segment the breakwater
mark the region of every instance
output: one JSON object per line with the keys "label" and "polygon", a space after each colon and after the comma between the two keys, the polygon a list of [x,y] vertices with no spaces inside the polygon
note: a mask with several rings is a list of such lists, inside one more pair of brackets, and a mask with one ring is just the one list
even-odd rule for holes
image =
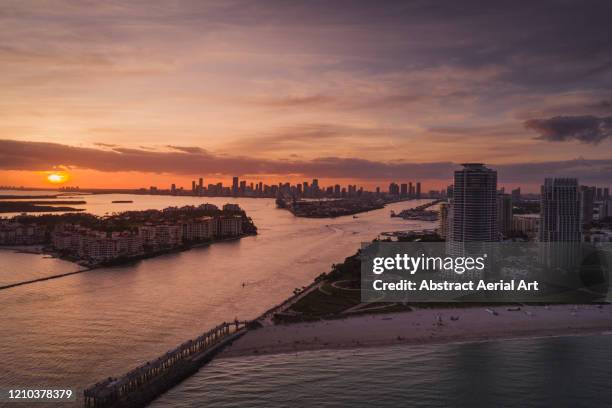
{"label": "breakwater", "polygon": [[194,373],[202,366],[211,360],[216,354],[233,341],[245,333],[249,325],[247,321],[236,321],[229,323],[223,323],[206,332],[195,339],[187,341],[153,361],[148,362],[132,370],[119,378],[110,377],[84,390],[84,406],[88,408],[131,408],[144,407],[158,396]]}

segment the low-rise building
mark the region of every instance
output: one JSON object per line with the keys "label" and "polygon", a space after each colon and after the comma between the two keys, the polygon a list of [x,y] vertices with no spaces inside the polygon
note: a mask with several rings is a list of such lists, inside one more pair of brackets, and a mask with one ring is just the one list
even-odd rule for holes
{"label": "low-rise building", "polygon": [[239,205],[238,204],[234,204],[228,203],[223,205],[223,211],[228,211],[237,212],[242,211]]}
{"label": "low-rise building", "polygon": [[0,245],[30,245],[44,243],[46,239],[46,229],[42,226],[35,224],[22,224],[22,223],[4,219],[5,220],[0,220]]}
{"label": "low-rise building", "polygon": [[182,240],[189,242],[207,240],[213,238],[215,229],[215,219],[212,217],[201,217],[196,219],[187,221],[182,223]]}
{"label": "low-rise building", "polygon": [[51,241],[52,247],[56,250],[88,261],[99,262],[111,261],[118,258],[126,258],[138,256],[144,254],[143,240],[138,234],[128,231],[117,232],[109,233],[102,231],[93,230],[79,225],[65,224],[55,228],[51,235]]}
{"label": "low-rise building", "polygon": [[512,218],[512,231],[516,233],[520,233],[526,236],[531,239],[535,238],[538,234],[540,218],[539,214],[515,214]]}
{"label": "low-rise building", "polygon": [[219,237],[230,237],[237,236],[242,234],[242,217],[238,216],[223,216],[217,218],[217,227],[215,235]]}
{"label": "low-rise building", "polygon": [[608,242],[612,242],[612,230],[602,229],[593,229],[584,233],[584,238],[585,242],[594,243],[602,242],[606,243]]}

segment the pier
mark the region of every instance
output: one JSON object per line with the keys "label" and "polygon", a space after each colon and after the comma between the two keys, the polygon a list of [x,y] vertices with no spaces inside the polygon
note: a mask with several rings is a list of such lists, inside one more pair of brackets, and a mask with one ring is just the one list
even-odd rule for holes
{"label": "pier", "polygon": [[229,323],[223,323],[206,332],[197,338],[184,343],[153,361],[148,362],[136,368],[119,378],[109,378],[92,386],[84,391],[84,406],[88,408],[129,408],[144,407],[158,396],[197,371],[202,366],[211,360],[215,354],[247,331],[248,321],[236,321]]}

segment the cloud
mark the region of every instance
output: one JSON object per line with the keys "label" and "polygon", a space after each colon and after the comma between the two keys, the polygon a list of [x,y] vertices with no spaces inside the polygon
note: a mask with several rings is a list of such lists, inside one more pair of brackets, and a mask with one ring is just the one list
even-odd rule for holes
{"label": "cloud", "polygon": [[249,100],[248,102],[258,106],[273,108],[298,108],[312,106],[326,106],[335,101],[335,99],[329,96],[323,95],[310,95],[306,96],[290,96],[279,98],[258,98],[253,100]]}
{"label": "cloud", "polygon": [[[90,169],[106,172],[128,171],[152,173],[165,173],[181,175],[300,175],[305,177],[338,178],[357,180],[443,180],[451,182],[453,171],[458,167],[458,163],[444,162],[415,163],[404,161],[384,162],[357,158],[325,157],[308,160],[291,157],[287,160],[275,160],[211,154],[205,151],[190,153],[182,151],[150,151],[128,148],[116,148],[112,150],[71,146],[55,143],[0,140],[0,170],[45,171],[62,165],[68,168]],[[581,178],[581,182],[608,183],[612,176],[612,160],[598,160],[577,159],[573,160],[533,163],[520,163],[489,166],[498,170],[500,182],[514,182],[539,183],[546,177],[572,176]]]}
{"label": "cloud", "polygon": [[194,154],[201,153],[205,153],[207,152],[203,149],[199,147],[189,146],[178,146],[168,145],[165,147],[175,150],[180,151],[186,153]]}
{"label": "cloud", "polygon": [[576,140],[585,143],[597,144],[606,139],[612,136],[612,116],[604,117],[598,117],[590,115],[582,116],[558,116],[547,119],[532,119],[525,122],[526,127],[539,133],[539,139],[558,142]]}

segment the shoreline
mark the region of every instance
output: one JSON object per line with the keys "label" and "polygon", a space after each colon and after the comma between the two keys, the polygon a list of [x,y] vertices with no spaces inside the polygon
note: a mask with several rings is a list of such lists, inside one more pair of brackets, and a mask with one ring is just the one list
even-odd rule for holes
{"label": "shoreline", "polygon": [[[291,353],[304,351],[350,349],[402,345],[412,345],[483,342],[508,339],[576,335],[601,334],[612,330],[612,304],[600,305],[572,305],[522,306],[520,311],[510,311],[507,306],[482,306],[466,308],[423,309],[407,312],[355,316],[339,319],[269,326],[250,331],[220,354],[217,358],[230,358],[246,356]],[[495,310],[498,314],[492,314],[486,309]]]}
{"label": "shoreline", "polygon": [[125,259],[120,262],[104,264],[93,264],[81,263],[70,258],[61,256],[52,251],[48,251],[36,244],[31,246],[33,250],[29,252],[26,248],[29,246],[0,246],[0,250],[11,250],[17,253],[33,254],[40,255],[48,255],[52,258],[70,262],[83,268],[79,270],[22,281],[0,286],[0,291],[20,286],[51,280],[100,269],[107,267],[115,267],[128,266],[139,262],[148,259],[169,254],[182,252],[199,247],[205,247],[217,243],[236,241],[248,236],[253,236],[258,234],[245,234],[234,237],[229,237],[217,240],[191,244],[190,246],[177,248],[145,256]]}

